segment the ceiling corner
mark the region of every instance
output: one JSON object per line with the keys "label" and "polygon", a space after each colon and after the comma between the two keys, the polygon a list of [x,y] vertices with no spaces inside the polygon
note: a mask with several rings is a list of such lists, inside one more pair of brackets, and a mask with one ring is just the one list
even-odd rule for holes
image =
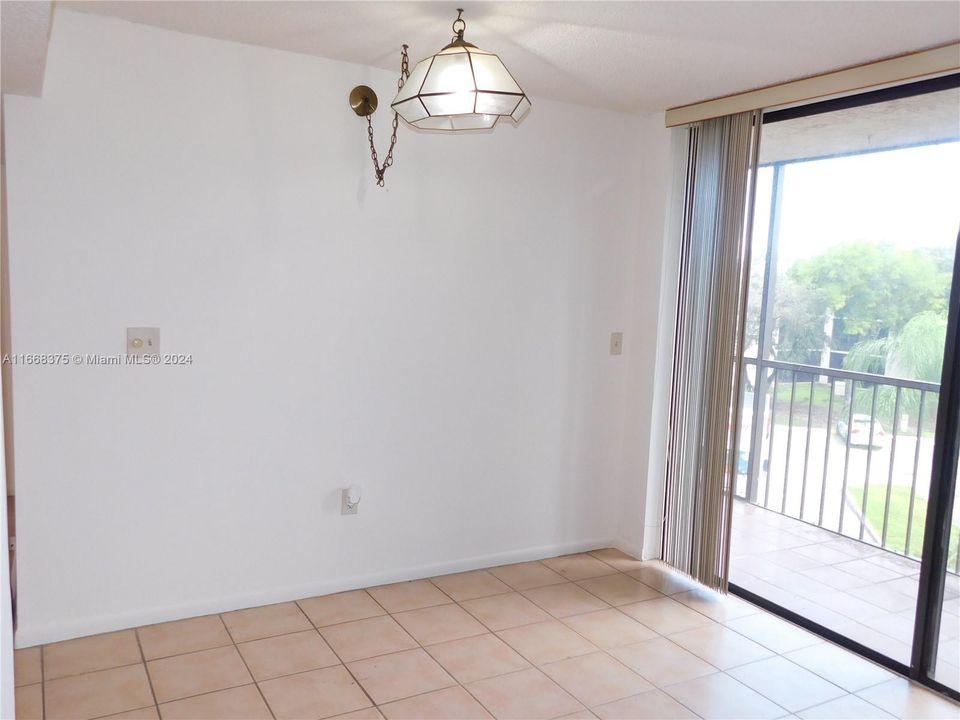
{"label": "ceiling corner", "polygon": [[52,2],[27,0],[1,0],[0,5],[0,91],[5,94],[40,96],[42,92],[53,9]]}

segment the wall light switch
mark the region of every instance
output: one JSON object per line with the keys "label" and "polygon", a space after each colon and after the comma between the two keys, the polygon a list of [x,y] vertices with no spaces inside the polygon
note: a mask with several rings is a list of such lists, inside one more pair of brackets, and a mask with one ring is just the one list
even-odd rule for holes
{"label": "wall light switch", "polygon": [[623,340],[623,336],[622,332],[612,332],[610,339],[610,355],[618,355],[622,354]]}
{"label": "wall light switch", "polygon": [[126,354],[134,356],[138,356],[151,355],[159,353],[159,328],[127,328],[126,333]]}

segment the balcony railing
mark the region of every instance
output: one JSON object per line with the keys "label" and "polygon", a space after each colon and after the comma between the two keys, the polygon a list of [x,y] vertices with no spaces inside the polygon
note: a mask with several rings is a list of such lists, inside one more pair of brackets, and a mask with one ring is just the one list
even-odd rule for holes
{"label": "balcony railing", "polygon": [[[742,399],[741,428],[736,495],[751,503],[914,559],[920,556],[931,468],[935,417],[940,388],[939,384],[802,364],[745,358],[746,389]],[[960,527],[951,534],[948,570],[960,572]]]}

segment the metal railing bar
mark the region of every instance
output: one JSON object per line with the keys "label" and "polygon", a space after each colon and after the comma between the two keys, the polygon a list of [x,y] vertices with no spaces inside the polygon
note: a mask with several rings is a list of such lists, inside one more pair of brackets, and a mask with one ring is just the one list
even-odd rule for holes
{"label": "metal railing bar", "polygon": [[[847,394],[846,422],[842,482],[836,532],[910,557],[913,542],[919,467],[928,393],[940,394],[940,384],[813,365],[742,356],[743,367],[755,366],[756,372],[753,403],[755,428],[750,433],[757,440],[751,443],[748,471],[754,478],[754,488],[751,495],[749,480],[745,494],[736,494],[753,504],[795,518],[798,510],[792,506],[787,513],[792,466],[793,436],[799,375],[812,375],[808,397],[798,519],[806,522],[808,488],[813,481],[810,477],[814,404],[820,413],[822,400],[815,401],[814,394],[819,383],[817,377],[829,385],[819,503],[810,522],[825,528],[826,502],[830,476],[830,463],[837,398]],[[878,415],[880,389],[891,387],[895,389],[888,463],[885,480],[879,475],[873,479],[873,493],[883,492],[882,525],[878,532],[868,521],[872,471],[883,472],[880,468],[874,468],[874,452],[881,421]],[[851,469],[860,461],[851,463],[852,451],[851,436],[857,391],[871,388],[869,437],[864,466],[864,485],[858,508],[848,496]],[[903,453],[901,436],[915,435],[906,530],[902,548],[892,547],[900,544],[899,534],[891,525],[894,477],[897,472],[897,451]],[[777,461],[784,460],[782,495],[778,510],[770,507],[778,408],[787,410],[787,437],[784,449],[776,453]],[[912,392],[919,393],[916,430],[912,433],[906,426],[901,429],[901,411],[913,402]],[[778,402],[781,371],[790,373],[790,399]],[[848,507],[858,516],[858,532],[843,533]],[[947,571],[960,574],[960,552],[952,562],[947,561]],[[765,466],[761,450],[767,422],[769,422]],[[759,472],[764,472],[764,486],[760,504]],[[838,393],[838,383],[849,385],[849,393]],[[768,413],[766,403],[767,392],[773,397]],[[740,406],[746,407],[745,393],[740,399]],[[883,407],[887,407],[885,393]]]}
{"label": "metal railing bar", "polygon": [[774,436],[778,385],[779,379],[779,371],[775,369],[774,376],[771,410],[770,434],[768,443],[767,469],[765,475],[764,500],[764,507],[769,507],[770,475],[771,475],[773,451],[773,442]]}
{"label": "metal railing bar", "polygon": [[[743,495],[740,495],[737,489],[739,478],[739,447],[733,447],[731,450],[734,458],[733,463],[733,473],[732,477],[733,487],[733,496],[739,498],[746,498],[748,493],[746,486]],[[742,410],[746,404],[746,393],[747,395],[746,380],[741,382],[740,395],[738,407],[741,408],[740,412],[734,411],[731,415],[731,422],[740,423],[742,432],[743,414]],[[748,466],[747,484],[749,484],[749,468]]]}
{"label": "metal railing bar", "polygon": [[750,362],[758,362],[760,366],[816,375],[827,375],[838,379],[855,380],[871,384],[876,383],[924,391],[939,392],[941,386],[937,383],[908,379],[862,372],[811,365],[772,360],[758,360],[751,358]]}
{"label": "metal railing bar", "polygon": [[835,378],[830,378],[830,393],[826,426],[826,433],[823,468],[821,486],[821,492],[819,508],[818,525],[822,527],[825,505],[827,475],[831,441],[832,437],[832,414],[834,402],[835,390]]}
{"label": "metal railing bar", "polygon": [[[758,486],[760,457],[762,446],[764,419],[766,409],[765,404],[766,392],[769,386],[768,370],[756,366],[756,362],[754,362],[755,369],[752,408],[752,418],[750,440],[750,448],[748,456],[748,467],[747,486],[745,492],[746,496],[752,503],[756,503],[758,498]],[[743,370],[746,376],[746,363]]]}
{"label": "metal railing bar", "polygon": [[881,536],[881,546],[885,548],[887,543],[889,515],[894,469],[898,427],[899,423],[899,411],[901,399],[901,393],[902,389],[898,387],[896,390],[892,424],[893,422],[889,464],[885,498],[884,503],[884,511],[883,524]]}
{"label": "metal railing bar", "polygon": [[910,558],[910,548],[912,536],[912,530],[914,510],[914,506],[921,440],[922,435],[923,417],[924,406],[926,393],[921,390],[918,413],[916,441],[914,456],[913,470],[909,503],[906,534],[904,548],[904,555]]}
{"label": "metal railing bar", "polygon": [[796,388],[796,371],[793,371],[791,377],[791,389],[789,406],[788,411],[788,433],[785,459],[784,478],[781,503],[781,514],[785,514],[789,482],[791,449],[792,443],[793,417]]}
{"label": "metal railing bar", "polygon": [[850,382],[849,407],[848,413],[847,430],[845,440],[845,453],[839,516],[838,532],[843,534],[843,527],[845,515],[850,449],[850,429],[852,425],[852,420],[854,404],[856,386],[855,382]]}
{"label": "metal railing bar", "polygon": [[[867,507],[870,479],[870,470],[873,453],[873,449],[876,415],[876,410],[879,385],[874,383],[872,395],[870,418],[870,428],[868,436],[868,441],[863,492],[862,497],[859,536],[859,540],[863,540],[867,522]],[[852,431],[852,426],[848,426],[848,439]]]}
{"label": "metal railing bar", "polygon": [[813,401],[816,383],[814,379],[811,379],[809,393],[805,445],[803,471],[801,485],[801,493],[799,514],[799,518],[802,519],[804,515],[808,468],[810,447],[810,442],[812,431],[812,417]]}

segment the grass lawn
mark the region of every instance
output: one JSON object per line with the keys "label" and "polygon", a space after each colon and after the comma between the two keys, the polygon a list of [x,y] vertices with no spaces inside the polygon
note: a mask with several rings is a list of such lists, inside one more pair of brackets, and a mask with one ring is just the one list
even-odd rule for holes
{"label": "grass lawn", "polygon": [[[814,407],[821,407],[826,409],[829,403],[830,389],[829,384],[797,381],[796,386],[796,391],[794,399],[795,407],[802,404],[805,412],[809,402],[811,385],[814,387]],[[777,404],[784,403],[789,404],[791,392],[791,383],[782,379],[777,388]],[[835,405],[840,404],[835,401]]]}
{"label": "grass lawn", "polygon": [[[793,420],[795,426],[806,426],[808,408],[812,413],[811,427],[825,428],[830,399],[830,385],[826,383],[797,381],[794,399]],[[775,410],[775,423],[787,424],[789,420],[789,407],[791,391],[791,384],[788,378],[781,377],[777,387]],[[937,395],[929,392],[926,396],[922,437],[933,438],[937,406]],[[872,403],[872,389],[857,387],[854,404],[854,413],[870,414]],[[849,412],[846,397],[835,394],[830,431],[835,432],[837,421],[847,419]],[[885,408],[882,402],[878,404],[876,417],[888,433],[893,427],[892,395],[887,398],[889,407]],[[898,429],[898,435],[916,435],[916,410],[902,407],[909,417],[908,427]],[[908,393],[914,393],[912,400],[915,406],[920,400],[915,391],[905,391],[904,396]],[[809,402],[812,388],[813,395],[812,408]],[[880,392],[893,392],[888,388]]]}
{"label": "grass lawn", "polygon": [[[806,426],[811,391],[813,387],[812,419],[811,423],[812,427],[824,427],[826,422],[826,415],[829,403],[830,386],[826,384],[805,382],[797,382],[794,399],[793,418],[795,426]],[[777,388],[775,410],[775,423],[780,424],[786,424],[789,419],[789,406],[791,391],[791,382],[784,382],[782,378]],[[834,413],[836,414],[843,399],[835,401]]]}
{"label": "grass lawn", "polygon": [[[891,490],[887,537],[887,546],[902,554],[906,540],[907,522],[909,511],[910,487],[894,485]],[[914,504],[909,555],[916,558],[920,557],[922,550],[924,524],[926,519],[927,501],[917,496]],[[877,486],[870,488],[866,515],[869,523],[878,536],[882,533],[886,487]],[[951,526],[948,567],[952,568],[956,567],[958,548],[960,544],[960,526],[955,524]],[[848,487],[848,493],[858,506],[862,508],[863,486]]]}

